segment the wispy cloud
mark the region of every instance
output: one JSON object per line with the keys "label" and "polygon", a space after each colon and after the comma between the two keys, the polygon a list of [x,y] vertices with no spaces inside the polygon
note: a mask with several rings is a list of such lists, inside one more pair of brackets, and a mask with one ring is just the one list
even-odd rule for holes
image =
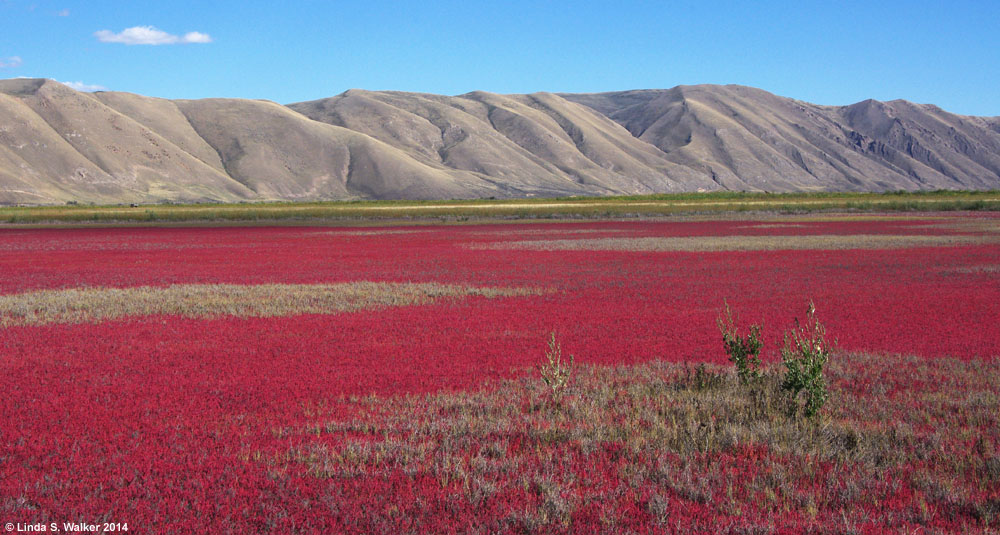
{"label": "wispy cloud", "polygon": [[71,14],[69,9],[62,9],[56,13],[57,16],[62,17],[67,17]]}
{"label": "wispy cloud", "polygon": [[109,88],[100,85],[88,84],[78,81],[74,82],[59,82],[75,90],[83,92],[105,91]]}
{"label": "wispy cloud", "polygon": [[12,56],[8,57],[0,57],[0,68],[14,68],[19,67],[23,63],[21,58],[18,56]]}
{"label": "wispy cloud", "polygon": [[109,30],[101,30],[94,33],[99,41],[107,43],[120,43],[130,45],[165,45],[178,44],[209,43],[213,40],[208,34],[195,31],[186,33],[182,36],[171,34],[151,26],[138,26],[125,29],[119,33],[115,33]]}

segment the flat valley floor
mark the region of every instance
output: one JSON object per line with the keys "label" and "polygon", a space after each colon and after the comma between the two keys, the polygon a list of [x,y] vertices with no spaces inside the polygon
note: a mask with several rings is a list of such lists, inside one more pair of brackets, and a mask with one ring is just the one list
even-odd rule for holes
{"label": "flat valley floor", "polygon": [[[0,229],[0,521],[26,526],[53,522],[124,523],[138,533],[887,533],[996,533],[1000,522],[1000,217],[993,213],[818,214],[681,220],[359,228],[301,227]],[[727,303],[741,328],[762,324],[766,365],[777,371],[783,335],[803,319],[810,301],[836,348],[827,374],[831,398],[816,421],[787,415],[775,390],[743,390],[732,375],[716,320]],[[567,389],[554,393],[539,374],[553,335],[572,372]]]}

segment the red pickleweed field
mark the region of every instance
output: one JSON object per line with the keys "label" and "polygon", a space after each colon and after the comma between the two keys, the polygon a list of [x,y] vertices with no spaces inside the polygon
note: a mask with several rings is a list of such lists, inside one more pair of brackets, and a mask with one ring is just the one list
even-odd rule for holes
{"label": "red pickleweed field", "polygon": [[[17,523],[124,522],[137,532],[327,533],[608,532],[775,532],[993,531],[1000,522],[996,363],[1000,354],[1000,221],[986,215],[929,215],[912,218],[807,218],[766,220],[562,223],[374,228],[329,227],[0,230],[0,297],[10,297],[12,318],[44,290],[128,288],[203,285],[318,285],[356,282],[437,283],[470,288],[529,289],[520,295],[461,295],[339,312],[272,316],[142,314],[97,321],[14,322],[0,329],[0,520]],[[831,375],[833,398],[823,429],[791,425],[781,436],[742,430],[760,427],[721,417],[739,411],[738,401],[690,386],[683,363],[709,363],[720,375],[728,368],[715,321],[726,301],[744,321],[764,324],[765,352],[773,361],[783,333],[810,300],[844,358]],[[581,372],[565,406],[546,403],[536,369],[552,331]],[[669,408],[691,399],[713,410],[671,413]],[[866,248],[845,248],[842,236],[853,237]],[[713,250],[682,250],[692,243],[712,243]],[[786,436],[805,446],[781,449]]]}

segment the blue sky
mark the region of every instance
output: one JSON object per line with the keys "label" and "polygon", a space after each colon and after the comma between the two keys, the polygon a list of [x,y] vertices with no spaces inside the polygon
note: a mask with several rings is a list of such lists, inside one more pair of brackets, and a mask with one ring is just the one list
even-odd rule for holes
{"label": "blue sky", "polygon": [[933,103],[956,113],[1000,116],[1000,1],[968,1],[685,2],[509,0],[505,2],[397,1],[184,1],[94,0],[88,1],[0,0],[0,78],[37,77],[168,98],[236,97],[268,99],[284,103],[327,97],[351,88],[459,94],[477,89],[501,93],[606,91],[706,83],[739,83],[819,104],[847,104],[868,98]]}

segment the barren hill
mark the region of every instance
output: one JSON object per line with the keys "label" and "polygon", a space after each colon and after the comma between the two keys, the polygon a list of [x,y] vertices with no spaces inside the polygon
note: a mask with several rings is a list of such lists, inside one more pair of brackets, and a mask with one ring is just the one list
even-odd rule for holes
{"label": "barren hill", "polygon": [[611,93],[562,95],[569,100],[589,106],[623,125],[635,137],[661,149],[670,160],[709,173],[723,188],[777,191],[802,190],[991,189],[1000,187],[1000,118],[967,117],[948,113],[935,106],[914,104],[903,100],[884,102],[869,100],[843,107],[821,106],[781,97],[751,87],[706,85]]}
{"label": "barren hill", "polygon": [[80,93],[49,79],[0,80],[0,203],[128,202],[363,199],[404,198],[414,199],[625,194],[727,189],[781,191],[822,190],[1000,189],[1000,119],[953,115],[933,106],[899,102],[866,101],[846,107],[819,106],[740,86],[699,86],[615,93],[502,95],[478,92],[457,96],[352,90],[331,98],[283,106],[272,102],[236,99],[168,100],[116,92]]}

